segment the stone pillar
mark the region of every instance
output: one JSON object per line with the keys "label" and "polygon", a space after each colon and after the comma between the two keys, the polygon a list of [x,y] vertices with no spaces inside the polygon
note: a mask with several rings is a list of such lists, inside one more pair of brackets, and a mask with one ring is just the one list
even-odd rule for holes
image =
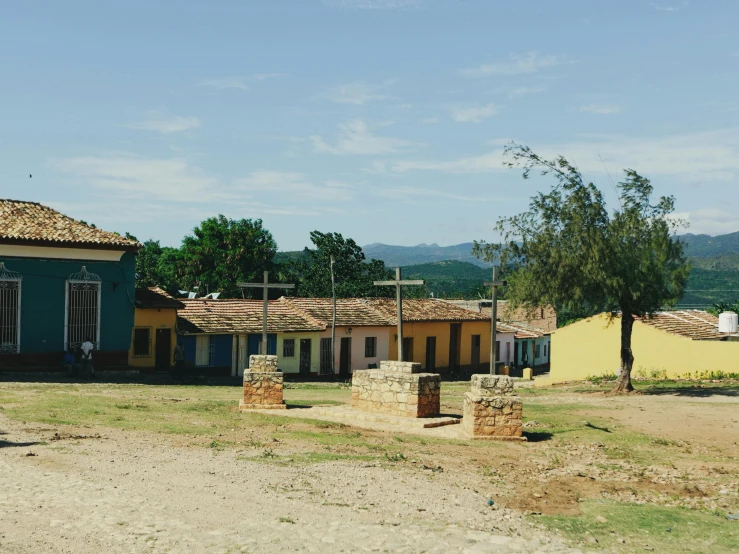
{"label": "stone pillar", "polygon": [[273,355],[251,355],[249,367],[244,373],[243,382],[244,398],[240,401],[240,411],[259,409],[286,409],[283,399],[283,374],[278,368],[278,357]]}
{"label": "stone pillar", "polygon": [[352,377],[352,408],[363,411],[391,415],[418,418],[438,416],[440,411],[440,374],[421,373],[421,365],[417,363],[392,361],[380,361],[380,369],[354,370]]}
{"label": "stone pillar", "polygon": [[519,397],[513,395],[513,381],[510,377],[499,375],[478,374],[471,377],[472,391],[464,394],[462,432],[470,438],[481,439],[514,440],[526,440],[522,435],[522,403]]}

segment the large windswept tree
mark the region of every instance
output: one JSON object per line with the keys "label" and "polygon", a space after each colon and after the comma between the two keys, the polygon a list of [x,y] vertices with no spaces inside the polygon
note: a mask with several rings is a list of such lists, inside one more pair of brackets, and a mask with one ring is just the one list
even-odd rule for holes
{"label": "large windswept tree", "polygon": [[606,311],[615,318],[620,315],[621,335],[621,371],[613,391],[632,391],[631,375],[634,359],[631,344],[633,324],[636,317],[648,317],[666,306],[674,305],[681,295],[690,270],[683,253],[683,245],[673,235],[681,222],[673,218],[674,197],[653,198],[653,188],[649,180],[630,169],[625,170],[625,179],[617,185],[619,208],[609,212],[601,191],[592,183],[585,181],[577,168],[563,157],[548,160],[540,157],[525,146],[512,143],[505,148],[508,167],[522,167],[525,180],[534,171],[554,178],[555,182],[548,193],[539,193],[531,199],[528,211],[514,216],[499,218],[496,228],[504,238],[501,244],[475,243],[474,252],[487,260],[500,259],[503,267],[510,267],[508,297],[512,304],[532,309],[541,305],[555,305],[576,313]]}

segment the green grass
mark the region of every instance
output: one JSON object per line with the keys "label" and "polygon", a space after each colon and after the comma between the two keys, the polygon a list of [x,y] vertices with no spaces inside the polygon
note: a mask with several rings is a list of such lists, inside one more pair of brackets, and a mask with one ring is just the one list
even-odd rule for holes
{"label": "green grass", "polygon": [[265,464],[270,464],[282,466],[297,465],[306,465],[337,461],[364,461],[366,462],[380,460],[379,456],[353,454],[347,454],[328,452],[307,452],[288,455],[280,455],[276,454],[270,450],[266,450],[260,456],[238,456],[236,459],[240,461],[246,461]]}
{"label": "green grass", "polygon": [[[733,553],[739,551],[739,522],[726,520],[725,515],[681,508],[596,501],[592,500],[580,504],[582,516],[543,516],[535,518],[549,528],[557,530],[570,540],[591,549],[613,549],[619,552],[644,552],[647,547],[656,552],[668,552],[674,554],[704,552],[714,554]],[[587,542],[586,536],[596,537],[598,544]],[[598,515],[607,521],[598,520]]]}

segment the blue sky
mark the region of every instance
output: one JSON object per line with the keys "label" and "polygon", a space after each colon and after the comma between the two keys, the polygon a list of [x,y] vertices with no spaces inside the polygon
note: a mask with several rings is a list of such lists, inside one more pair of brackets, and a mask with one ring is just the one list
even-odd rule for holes
{"label": "blue sky", "polygon": [[714,234],[739,231],[739,34],[739,3],[732,1],[549,1],[503,2],[492,0],[131,0],[120,2],[35,0],[5,4],[0,22],[0,197],[39,201],[104,228],[176,245],[201,219],[220,213],[233,218],[262,218],[282,249],[302,249],[311,230],[338,231],[362,244],[377,242],[406,245],[435,242],[444,245],[495,237],[492,230],[497,217],[522,212],[533,193],[550,185],[545,180],[522,181],[520,172],[502,167],[502,144],[514,139],[546,155],[562,154],[574,160],[584,173],[611,194],[621,169],[630,166],[652,179],[658,194],[675,194],[679,214],[691,222],[689,232]]}

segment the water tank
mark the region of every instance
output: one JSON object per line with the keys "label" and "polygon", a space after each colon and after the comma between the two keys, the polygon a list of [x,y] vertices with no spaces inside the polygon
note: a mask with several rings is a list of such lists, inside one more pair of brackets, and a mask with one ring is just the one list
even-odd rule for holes
{"label": "water tank", "polygon": [[736,334],[739,330],[739,315],[733,312],[724,312],[719,315],[719,321],[718,325],[720,333],[731,333]]}

